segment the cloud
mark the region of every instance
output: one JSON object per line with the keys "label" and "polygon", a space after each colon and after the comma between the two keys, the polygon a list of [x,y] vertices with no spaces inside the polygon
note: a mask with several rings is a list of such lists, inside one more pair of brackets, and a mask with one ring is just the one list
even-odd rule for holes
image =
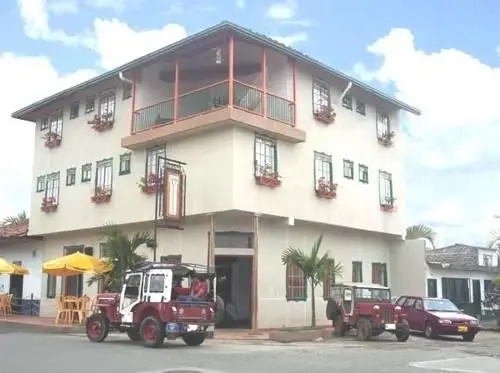
{"label": "cloud", "polygon": [[308,34],[304,32],[301,32],[293,34],[286,36],[271,36],[271,38],[287,46],[290,46],[299,42],[306,41],[308,40]]}
{"label": "cloud", "polygon": [[0,128],[3,134],[0,138],[0,166],[0,173],[4,178],[1,188],[0,197],[0,217],[8,215],[16,214],[23,209],[29,209],[29,197],[31,193],[32,178],[33,148],[34,137],[39,135],[35,130],[34,125],[30,123],[12,119],[10,117],[11,112],[23,106],[56,92],[81,82],[96,75],[96,71],[83,69],[62,77],[45,56],[25,56],[0,51],[0,70],[9,72],[9,74],[0,74],[0,85],[10,89],[1,91],[0,122]]}
{"label": "cloud", "polygon": [[71,14],[75,14],[77,13],[79,8],[77,0],[49,0],[47,3],[47,9],[48,11],[57,15]]}
{"label": "cloud", "polygon": [[500,69],[489,66],[471,55],[456,49],[444,49],[430,53],[418,48],[410,30],[397,28],[367,47],[367,51],[378,58],[380,64],[372,69],[358,62],[353,69],[361,78],[394,89],[398,98],[418,107],[424,112],[422,116],[403,115],[406,161],[408,218],[413,223],[429,223],[437,229],[442,245],[459,241],[472,244],[483,244],[487,241],[493,213],[490,206],[499,202],[495,188],[500,182],[500,148],[497,140],[500,136],[500,107],[497,103],[497,88],[500,84]]}
{"label": "cloud", "polygon": [[128,7],[138,5],[142,0],[85,0],[85,4],[90,7],[96,8],[107,9],[111,9],[117,12],[122,12]]}
{"label": "cloud", "polygon": [[280,3],[275,3],[269,6],[266,12],[266,17],[279,20],[285,20],[294,18],[298,8],[297,0],[286,0]]}
{"label": "cloud", "polygon": [[246,6],[246,2],[243,0],[236,0],[235,2],[235,6],[240,9],[244,9]]}

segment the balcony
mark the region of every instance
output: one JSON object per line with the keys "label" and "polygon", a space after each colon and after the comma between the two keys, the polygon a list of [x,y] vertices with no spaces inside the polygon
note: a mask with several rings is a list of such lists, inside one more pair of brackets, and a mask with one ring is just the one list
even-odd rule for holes
{"label": "balcony", "polygon": [[122,147],[136,149],[216,127],[236,125],[246,127],[273,137],[294,143],[305,141],[305,132],[295,127],[295,65],[277,52],[263,50],[259,46],[231,39],[225,46],[216,43],[183,58],[178,56],[174,62],[163,61],[144,69],[141,83],[136,85],[134,101],[141,108],[133,111],[132,134],[122,139]]}

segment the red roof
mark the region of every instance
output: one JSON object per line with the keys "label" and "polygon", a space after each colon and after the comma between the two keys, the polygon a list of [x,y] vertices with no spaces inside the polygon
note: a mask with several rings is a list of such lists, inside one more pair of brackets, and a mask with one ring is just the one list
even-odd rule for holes
{"label": "red roof", "polygon": [[0,226],[0,239],[4,239],[23,238],[28,236],[29,222],[28,220],[15,224],[12,224],[4,226]]}

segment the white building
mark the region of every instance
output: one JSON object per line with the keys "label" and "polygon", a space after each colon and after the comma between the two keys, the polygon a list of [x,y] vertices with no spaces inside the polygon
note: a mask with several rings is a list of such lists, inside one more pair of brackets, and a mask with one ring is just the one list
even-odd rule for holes
{"label": "white building", "polygon": [[431,297],[441,297],[451,299],[458,307],[475,314],[482,314],[485,310],[482,304],[485,298],[485,294],[491,291],[493,287],[493,280],[500,275],[500,269],[498,255],[496,249],[458,244],[427,251],[426,255],[427,269],[427,277],[426,294]]}
{"label": "white building", "polygon": [[[45,236],[45,259],[61,256],[64,248],[97,254],[100,241],[99,227],[110,222],[121,225],[128,232],[152,230],[155,211],[154,185],[138,186],[143,177],[155,183],[157,159],[164,167],[164,157],[184,163],[167,165],[165,189],[160,188],[158,215],[171,227],[181,226],[183,230],[162,228],[158,232],[158,257],[181,254],[184,261],[203,263],[214,260],[219,272],[225,272],[232,285],[222,294],[242,320],[261,328],[286,325],[300,325],[308,322],[309,298],[302,276],[292,268],[285,269],[280,262],[281,252],[289,246],[310,247],[319,234],[324,233],[323,248],[344,265],[344,278],[417,287],[425,291],[425,269],[423,264],[407,282],[405,271],[392,267],[404,263],[405,253],[401,236],[405,228],[405,209],[403,169],[403,146],[399,120],[400,110],[419,115],[418,110],[319,62],[270,39],[233,24],[225,22],[15,112],[12,117],[36,123],[38,133],[35,148],[30,234]],[[59,287],[51,277],[44,281],[42,305],[43,313],[53,313],[53,297]],[[80,281],[81,289],[76,291],[92,295],[96,291]],[[323,303],[318,303],[319,322],[324,321]],[[39,206],[44,198],[49,205],[43,212]]]}

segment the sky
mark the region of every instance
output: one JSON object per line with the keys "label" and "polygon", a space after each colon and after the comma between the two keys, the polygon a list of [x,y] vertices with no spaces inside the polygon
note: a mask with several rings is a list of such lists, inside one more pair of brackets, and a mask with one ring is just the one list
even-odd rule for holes
{"label": "sky", "polygon": [[438,245],[460,243],[484,245],[489,241],[494,222],[493,215],[500,214],[500,145],[500,25],[500,3],[486,1],[475,4],[464,0],[424,0],[403,2],[395,0],[353,2],[310,0],[265,1],[261,0],[171,0],[5,0],[0,19],[0,93],[3,97],[0,106],[0,175],[0,216],[11,215],[28,208],[32,176],[34,124],[11,119],[11,112],[34,101],[85,80],[224,20],[228,20],[274,38],[370,84],[422,110],[423,116],[403,115],[404,133],[397,141],[404,141],[406,152],[405,164],[407,224],[429,224],[438,232]]}

